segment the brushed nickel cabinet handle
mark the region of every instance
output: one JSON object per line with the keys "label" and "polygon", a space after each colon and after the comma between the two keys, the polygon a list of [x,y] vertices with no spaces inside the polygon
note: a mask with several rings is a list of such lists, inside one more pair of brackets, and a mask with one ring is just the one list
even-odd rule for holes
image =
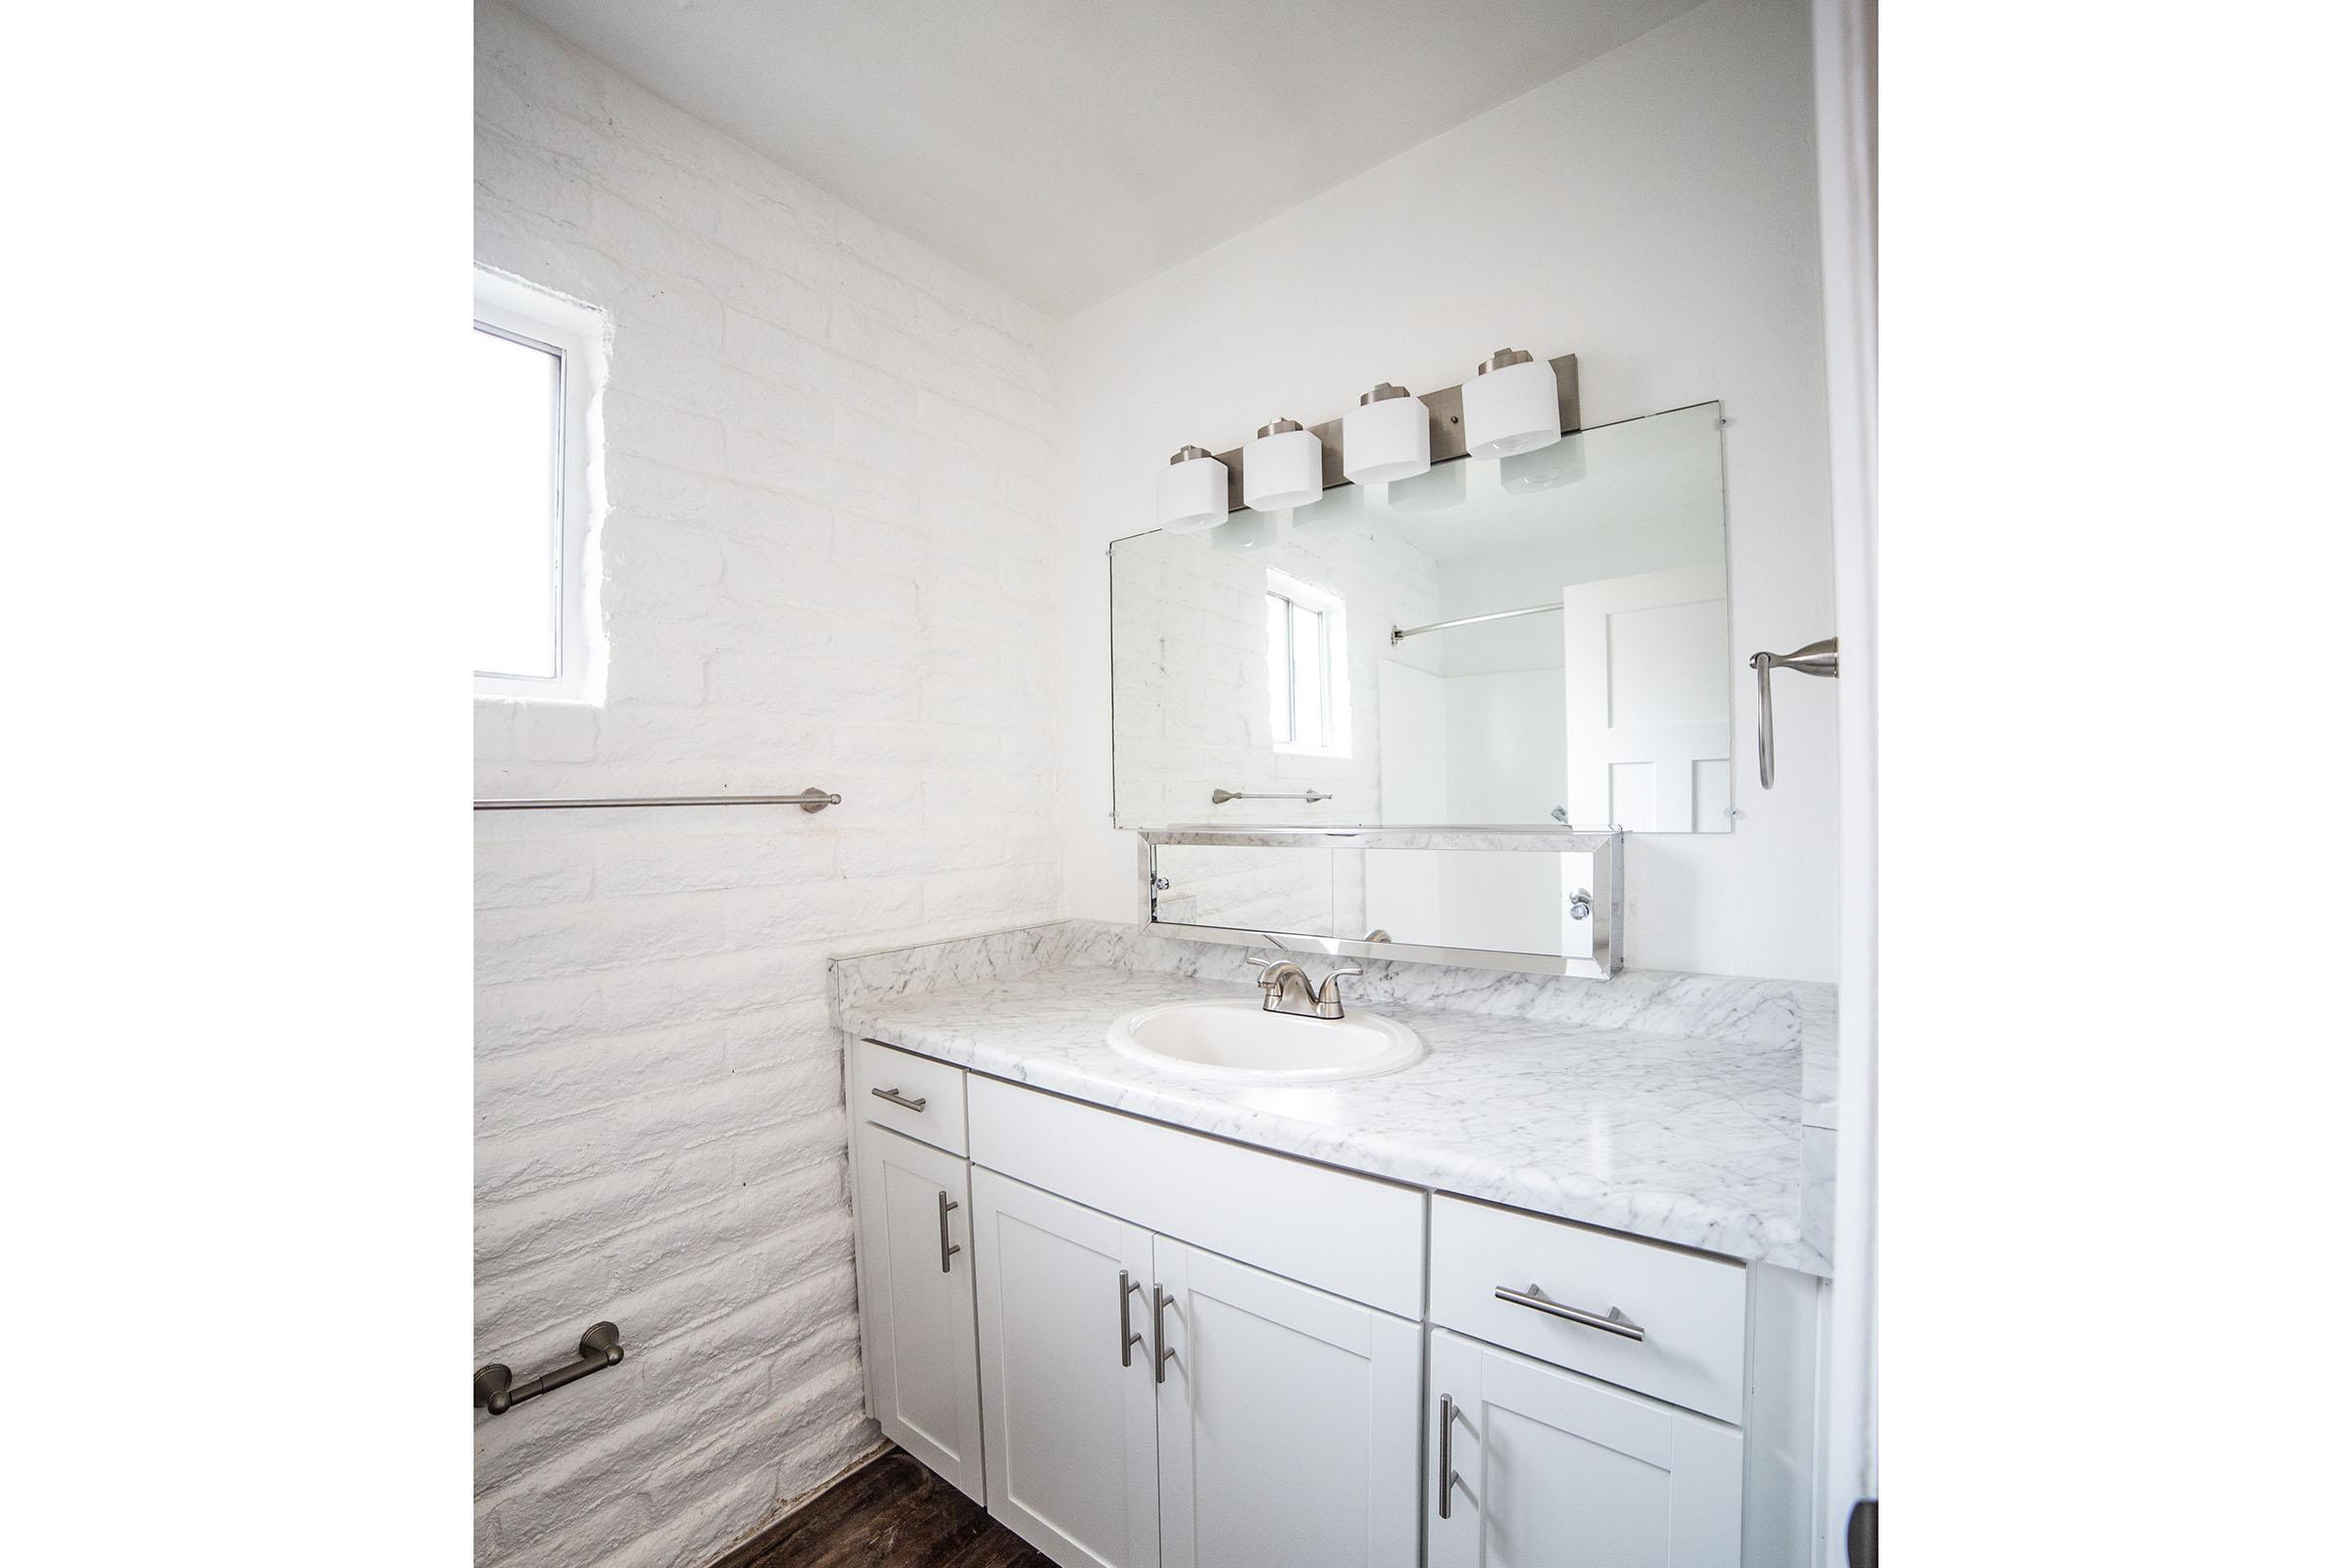
{"label": "brushed nickel cabinet handle", "polygon": [[1596,1313],[1550,1300],[1542,1297],[1537,1286],[1532,1284],[1524,1292],[1501,1286],[1494,1287],[1495,1298],[1544,1313],[1567,1321],[1638,1342],[1645,1341],[1645,1330],[1629,1319],[1614,1305],[1604,1313]]}
{"label": "brushed nickel cabinet handle", "polygon": [[1121,1342],[1120,1355],[1123,1368],[1132,1366],[1132,1349],[1145,1344],[1145,1336],[1131,1327],[1130,1294],[1140,1293],[1142,1287],[1133,1281],[1129,1271],[1121,1270],[1118,1277],[1119,1287],[1119,1311]]}
{"label": "brushed nickel cabinet handle", "polygon": [[941,1267],[943,1273],[952,1272],[951,1259],[953,1255],[963,1250],[959,1245],[951,1245],[949,1214],[960,1204],[950,1199],[946,1190],[942,1189],[938,1195],[938,1209]]}
{"label": "brushed nickel cabinet handle", "polygon": [[874,1097],[918,1113],[923,1111],[927,1103],[927,1097],[906,1097],[894,1088],[874,1088],[869,1091]]}
{"label": "brushed nickel cabinet handle", "polygon": [[1153,1287],[1153,1332],[1155,1355],[1154,1366],[1154,1384],[1165,1384],[1165,1364],[1176,1353],[1165,1346],[1165,1308],[1174,1298],[1155,1283]]}
{"label": "brushed nickel cabinet handle", "polygon": [[1438,1464],[1442,1480],[1439,1515],[1442,1520],[1449,1520],[1452,1494],[1457,1481],[1452,1462],[1452,1428],[1457,1412],[1452,1396],[1445,1394],[1440,1400],[1441,1428]]}

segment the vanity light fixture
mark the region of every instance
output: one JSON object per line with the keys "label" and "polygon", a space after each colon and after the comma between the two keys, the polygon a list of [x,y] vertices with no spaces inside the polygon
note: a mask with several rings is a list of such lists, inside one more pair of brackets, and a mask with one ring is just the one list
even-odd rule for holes
{"label": "vanity light fixture", "polygon": [[1230,474],[1225,465],[1200,446],[1186,445],[1174,454],[1158,478],[1157,509],[1160,526],[1171,533],[1192,532],[1220,525],[1227,520]]}
{"label": "vanity light fixture", "polygon": [[1343,453],[1345,476],[1357,485],[1399,481],[1427,473],[1431,466],[1430,416],[1427,406],[1406,389],[1384,381],[1360,397],[1358,409],[1346,415],[1343,425]]}
{"label": "vanity light fixture", "polygon": [[1558,379],[1552,366],[1521,350],[1505,348],[1478,365],[1478,373],[1460,387],[1467,455],[1480,459],[1497,459],[1537,450],[1562,439]]}
{"label": "vanity light fixture", "polygon": [[1290,418],[1277,418],[1259,428],[1256,437],[1243,445],[1244,498],[1246,506],[1264,513],[1311,505],[1322,496],[1322,444],[1315,434]]}

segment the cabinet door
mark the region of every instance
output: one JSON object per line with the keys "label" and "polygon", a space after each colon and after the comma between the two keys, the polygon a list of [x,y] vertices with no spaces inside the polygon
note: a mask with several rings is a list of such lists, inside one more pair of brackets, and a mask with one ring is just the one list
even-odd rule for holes
{"label": "cabinet door", "polygon": [[1740,1430],[1445,1331],[1430,1334],[1428,1564],[1438,1568],[1740,1568],[1742,1442]]}
{"label": "cabinet door", "polygon": [[1167,1363],[1158,1397],[1161,1544],[1165,1568],[1225,1568],[1240,1564],[1279,1564],[1286,1568],[1413,1568],[1419,1560],[1420,1326],[1159,1236],[1152,1241],[1157,1284],[1171,1298],[1164,1309]]}
{"label": "cabinet door", "polygon": [[862,1290],[861,1315],[874,1413],[885,1434],[976,1500],[984,1500],[979,1386],[967,1203],[967,1168],[962,1158],[871,1125],[858,1127],[858,1224]]}
{"label": "cabinet door", "polygon": [[985,1433],[988,1507],[993,1514],[1065,1568],[1152,1568],[1159,1562],[1152,1376],[1150,1232],[974,1166],[973,1211],[981,1371],[988,1415]]}

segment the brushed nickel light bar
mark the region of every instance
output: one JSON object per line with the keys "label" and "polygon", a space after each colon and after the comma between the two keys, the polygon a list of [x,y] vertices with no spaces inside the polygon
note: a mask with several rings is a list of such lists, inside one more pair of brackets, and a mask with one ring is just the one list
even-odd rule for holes
{"label": "brushed nickel light bar", "polygon": [[[1430,415],[1430,460],[1434,465],[1469,456],[1462,412],[1462,388],[1458,384],[1419,396]],[[1344,419],[1336,418],[1305,427],[1321,442],[1324,490],[1352,483],[1345,472]],[[1560,430],[1568,434],[1582,429],[1576,355],[1568,354],[1548,361],[1557,377]],[[1243,448],[1238,447],[1213,455],[1228,470],[1228,511],[1245,511]],[[1176,456],[1212,456],[1190,446]]]}

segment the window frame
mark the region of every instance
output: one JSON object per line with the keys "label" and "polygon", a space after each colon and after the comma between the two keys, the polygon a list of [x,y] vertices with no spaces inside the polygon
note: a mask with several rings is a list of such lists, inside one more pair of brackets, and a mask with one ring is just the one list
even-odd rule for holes
{"label": "window frame", "polygon": [[[1275,568],[1267,568],[1265,597],[1285,603],[1286,638],[1282,658],[1292,739],[1282,739],[1278,728],[1271,747],[1279,755],[1346,758],[1351,755],[1347,649],[1346,603],[1341,596],[1315,587]],[[1323,708],[1320,744],[1306,744],[1297,741],[1298,683],[1296,676],[1296,631],[1291,618],[1303,612],[1317,616],[1321,624],[1316,642],[1321,662],[1319,685]],[[1269,649],[1270,667],[1274,651]]]}
{"label": "window frame", "polygon": [[602,511],[601,476],[602,447],[597,402],[605,382],[607,328],[604,313],[510,275],[476,265],[472,327],[553,355],[558,359],[559,536],[555,541],[556,674],[540,676],[474,670],[473,696],[546,702],[598,703],[603,699],[604,653],[598,614],[596,534]]}

